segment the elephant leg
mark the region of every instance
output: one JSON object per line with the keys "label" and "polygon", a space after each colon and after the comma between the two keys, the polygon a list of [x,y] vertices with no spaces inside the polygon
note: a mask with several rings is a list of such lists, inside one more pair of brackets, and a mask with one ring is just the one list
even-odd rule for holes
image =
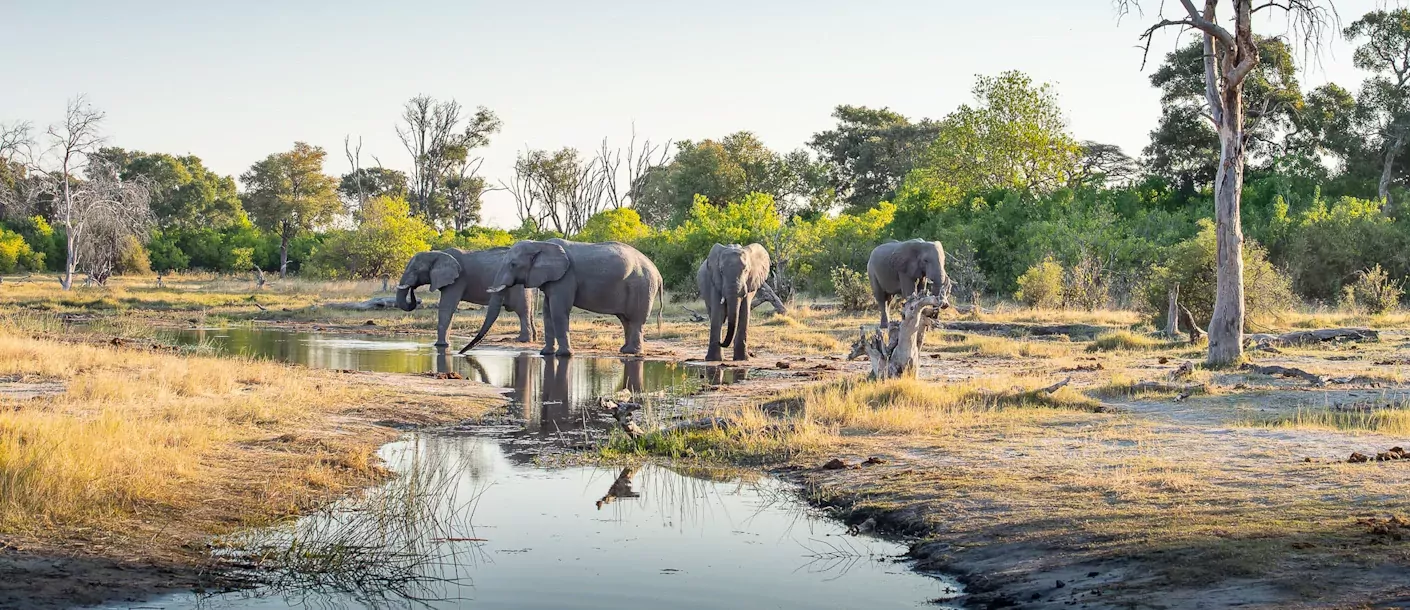
{"label": "elephant leg", "polygon": [[519,321],[520,332],[516,339],[517,342],[528,342],[533,341],[534,337],[533,318],[532,313],[529,309],[527,301],[517,305],[516,311]]}
{"label": "elephant leg", "polygon": [[573,305],[572,301],[573,295],[570,291],[568,295],[550,295],[546,301],[551,301],[550,307],[552,311],[553,330],[557,345],[556,356],[572,356],[569,337],[570,315]]}
{"label": "elephant leg", "polygon": [[618,316],[622,323],[625,337],[625,342],[620,352],[626,354],[640,354],[643,350],[643,338],[644,320],[633,320],[626,316]]}
{"label": "elephant leg", "polygon": [[881,316],[880,324],[882,328],[888,327],[888,306],[889,296],[874,278],[871,284],[874,299],[876,300]]}
{"label": "elephant leg", "polygon": [[734,361],[745,361],[749,359],[747,344],[748,340],[748,333],[753,293],[748,293],[745,298],[740,300],[733,356]]}
{"label": "elephant leg", "polygon": [[442,292],[438,311],[437,340],[435,344],[436,347],[448,347],[448,329],[460,301],[459,295],[453,295]]}
{"label": "elephant leg", "polygon": [[544,346],[539,353],[544,356],[551,356],[554,352],[554,342],[556,338],[553,316],[553,308],[549,299],[545,296],[542,313]]}
{"label": "elephant leg", "polygon": [[708,361],[723,361],[720,344],[722,328],[724,320],[724,307],[717,304],[707,303],[710,320],[710,326],[709,341],[706,359]]}

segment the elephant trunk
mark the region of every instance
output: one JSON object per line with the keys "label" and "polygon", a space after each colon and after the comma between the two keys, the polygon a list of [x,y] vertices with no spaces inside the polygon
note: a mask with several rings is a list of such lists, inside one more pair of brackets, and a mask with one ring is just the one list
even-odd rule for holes
{"label": "elephant trunk", "polygon": [[720,347],[729,347],[735,334],[740,304],[740,297],[732,295],[725,298],[726,316],[727,324],[725,334],[720,343]]}
{"label": "elephant trunk", "polygon": [[397,287],[395,299],[395,304],[399,309],[409,312],[417,309],[419,303],[415,296],[413,287],[403,285]]}
{"label": "elephant trunk", "polygon": [[486,314],[481,327],[470,343],[469,343],[458,352],[462,354],[471,349],[481,342],[495,322],[503,306],[503,292],[494,292],[486,306]]}

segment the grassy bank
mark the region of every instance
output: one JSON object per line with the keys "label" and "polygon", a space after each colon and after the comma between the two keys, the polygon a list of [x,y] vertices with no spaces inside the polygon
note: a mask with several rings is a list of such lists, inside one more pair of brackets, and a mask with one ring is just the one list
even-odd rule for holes
{"label": "grassy bank", "polygon": [[206,536],[288,517],[387,476],[374,455],[375,448],[399,434],[385,422],[428,424],[474,416],[500,402],[499,395],[465,384],[419,377],[337,373],[261,361],[210,357],[100,344],[78,338],[46,334],[0,325],[0,537],[6,547],[33,553],[61,552],[83,556],[162,558],[177,564],[201,559],[198,542]]}
{"label": "grassy bank", "polygon": [[[1084,343],[1052,343],[1031,351],[994,337],[939,340],[921,370],[931,380],[839,380],[744,404],[719,406],[710,414],[727,424],[681,432],[654,432],[637,441],[617,435],[601,450],[605,456],[639,455],[784,467],[816,503],[838,507],[844,520],[922,539],[917,552],[926,565],[965,575],[977,604],[1016,602],[1023,607],[1190,607],[1220,605],[1350,607],[1389,598],[1410,586],[1410,530],[1396,525],[1410,513],[1410,500],[1396,490],[1410,484],[1410,462],[1346,463],[1353,450],[1371,456],[1406,444],[1405,389],[1394,371],[1334,388],[1312,388],[1304,381],[1239,372],[1199,370],[1170,382],[1177,366],[1196,354],[1188,347],[1125,332]],[[1380,343],[1307,348],[1283,355],[1257,355],[1261,364],[1295,365],[1328,377],[1388,368],[1404,338],[1396,335]],[[1149,380],[1190,386],[1183,392],[1115,391]],[[1049,394],[1042,389],[1066,377],[1073,383]],[[840,470],[821,467],[835,457],[848,464]]]}

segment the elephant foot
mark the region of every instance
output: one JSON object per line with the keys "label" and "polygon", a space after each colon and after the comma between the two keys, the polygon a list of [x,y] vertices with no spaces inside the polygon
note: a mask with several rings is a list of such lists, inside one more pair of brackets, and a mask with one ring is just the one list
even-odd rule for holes
{"label": "elephant foot", "polygon": [[554,348],[551,346],[544,346],[539,353],[543,356],[549,356],[554,354]]}
{"label": "elephant foot", "polygon": [[625,345],[619,349],[619,353],[635,355],[640,354],[642,350],[640,346],[635,346]]}
{"label": "elephant foot", "polygon": [[515,341],[518,342],[525,343],[533,341],[533,337],[526,335],[521,335],[516,337]]}
{"label": "elephant foot", "polygon": [[741,355],[735,355],[733,360],[739,362],[744,361],[748,361],[750,357],[746,354]]}
{"label": "elephant foot", "polygon": [[563,348],[558,350],[555,354],[558,357],[571,357],[573,354],[571,350],[567,348]]}
{"label": "elephant foot", "polygon": [[723,360],[722,355],[720,354],[707,354],[704,361],[711,362],[719,362]]}
{"label": "elephant foot", "polygon": [[449,343],[444,341],[437,341],[433,346],[438,348],[442,348],[449,347]]}

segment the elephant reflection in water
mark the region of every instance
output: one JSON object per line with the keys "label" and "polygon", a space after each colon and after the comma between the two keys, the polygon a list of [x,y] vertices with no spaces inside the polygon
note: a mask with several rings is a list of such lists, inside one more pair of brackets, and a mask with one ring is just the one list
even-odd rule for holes
{"label": "elephant reflection in water", "polygon": [[576,420],[572,414],[572,401],[569,378],[571,366],[570,359],[551,356],[543,357],[543,365],[540,398],[540,425],[543,432],[554,432],[570,429],[581,423]]}
{"label": "elephant reflection in water", "polygon": [[596,506],[599,511],[603,506],[611,503],[620,498],[637,498],[641,495],[631,489],[632,478],[637,472],[637,467],[626,467],[621,472],[609,489],[606,495],[596,501]]}
{"label": "elephant reflection in water", "polygon": [[[477,359],[473,356],[467,355],[465,359],[467,366],[474,372],[474,376],[466,375],[467,378],[474,379],[486,384],[492,384],[487,372]],[[436,360],[435,371],[439,374],[443,373],[448,374],[454,372],[451,359],[448,353],[446,347],[436,347]]]}
{"label": "elephant reflection in water", "polygon": [[624,369],[622,384],[617,389],[627,391],[634,395],[639,394],[643,391],[643,382],[644,360],[636,358],[624,358],[622,361]]}

